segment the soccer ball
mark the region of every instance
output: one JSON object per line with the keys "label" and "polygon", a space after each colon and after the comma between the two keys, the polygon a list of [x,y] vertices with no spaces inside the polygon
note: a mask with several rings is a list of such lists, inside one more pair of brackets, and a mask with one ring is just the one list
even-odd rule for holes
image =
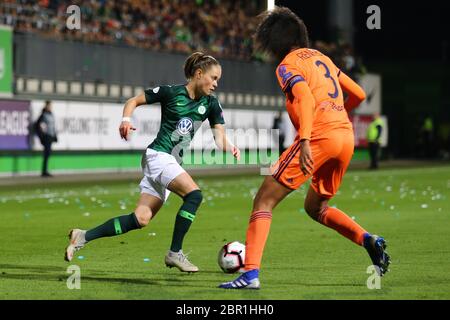
{"label": "soccer ball", "polygon": [[233,241],[226,244],[220,249],[218,256],[218,263],[221,269],[226,273],[235,273],[240,269],[244,267],[245,255],[245,245],[237,241]]}

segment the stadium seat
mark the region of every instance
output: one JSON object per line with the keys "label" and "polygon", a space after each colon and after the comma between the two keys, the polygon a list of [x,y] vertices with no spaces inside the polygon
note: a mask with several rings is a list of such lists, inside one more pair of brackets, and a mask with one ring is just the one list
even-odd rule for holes
{"label": "stadium seat", "polygon": [[86,95],[94,95],[95,93],[95,84],[87,82],[83,84],[83,93]]}
{"label": "stadium seat", "polygon": [[242,94],[238,93],[237,95],[236,93],[236,104],[239,105],[243,105],[244,101],[244,99]]}
{"label": "stadium seat", "polygon": [[142,91],[146,90],[142,87],[138,86],[139,87],[135,87],[134,90],[134,94],[135,96],[140,94],[144,92]]}
{"label": "stadium seat", "polygon": [[122,96],[125,97],[131,97],[132,95],[132,87],[130,86],[123,86],[122,89]]}
{"label": "stadium seat", "polygon": [[56,93],[59,94],[67,94],[68,92],[68,83],[65,81],[57,81],[56,84]]}
{"label": "stadium seat", "polygon": [[109,95],[112,97],[116,97],[116,98],[120,97],[120,86],[118,85],[111,85],[110,87],[110,91]]}
{"label": "stadium seat", "polygon": [[41,92],[44,93],[53,93],[54,91],[54,81],[50,80],[42,80],[41,83]]}
{"label": "stadium seat", "polygon": [[75,95],[81,95],[81,83],[79,82],[71,82],[70,85],[70,94]]}
{"label": "stadium seat", "polygon": [[250,94],[246,94],[245,97],[245,105],[249,106],[252,105],[252,95]]}
{"label": "stadium seat", "polygon": [[20,77],[18,77],[17,76],[16,81],[15,87],[16,91],[20,93],[24,91],[24,82],[25,82],[24,78]]}
{"label": "stadium seat", "polygon": [[98,84],[97,87],[97,95],[100,96],[104,97],[108,95],[108,86],[105,84]]}
{"label": "stadium seat", "polygon": [[39,80],[37,79],[27,79],[26,83],[27,83],[26,87],[26,91],[29,92],[33,92],[35,93],[39,91]]}
{"label": "stadium seat", "polygon": [[235,94],[233,93],[227,93],[227,103],[230,105],[234,105],[235,103]]}

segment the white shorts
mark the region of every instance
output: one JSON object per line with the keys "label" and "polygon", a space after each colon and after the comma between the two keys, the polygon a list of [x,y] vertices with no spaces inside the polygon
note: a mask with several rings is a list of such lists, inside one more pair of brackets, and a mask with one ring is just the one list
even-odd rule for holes
{"label": "white shorts", "polygon": [[166,153],[147,148],[145,154],[143,155],[141,164],[144,175],[139,185],[142,193],[150,194],[159,198],[164,202],[165,202],[170,194],[170,192],[167,188],[170,182],[176,178],[180,174],[186,171],[179,165],[174,156]]}

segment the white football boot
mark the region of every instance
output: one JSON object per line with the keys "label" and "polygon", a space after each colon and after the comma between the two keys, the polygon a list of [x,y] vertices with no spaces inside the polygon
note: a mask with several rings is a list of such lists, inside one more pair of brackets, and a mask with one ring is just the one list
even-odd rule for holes
{"label": "white football boot", "polygon": [[76,229],[72,229],[69,234],[69,245],[66,247],[64,260],[65,259],[67,261],[71,261],[75,252],[83,248],[87,241],[85,239],[86,230]]}
{"label": "white football boot", "polygon": [[198,272],[199,268],[193,264],[188,260],[188,256],[187,254],[183,254],[182,250],[175,252],[169,250],[166,256],[165,257],[165,263],[168,268],[177,267],[180,271],[185,272]]}

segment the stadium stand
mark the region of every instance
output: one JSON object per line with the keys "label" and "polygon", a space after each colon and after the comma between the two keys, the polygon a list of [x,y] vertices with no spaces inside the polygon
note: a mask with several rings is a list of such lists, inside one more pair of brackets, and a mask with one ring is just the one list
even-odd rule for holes
{"label": "stadium stand", "polygon": [[[174,1],[156,0],[152,1],[136,0],[107,1],[103,0],[80,0],[76,1],[58,0],[42,0],[20,1],[6,0],[0,4],[0,24],[11,25],[18,33],[32,33],[47,37],[65,40],[74,40],[86,42],[113,44],[151,49],[158,51],[167,52],[189,53],[196,50],[207,51],[220,58],[229,58],[247,61],[252,59],[252,46],[251,33],[255,26],[255,16],[263,10],[262,1],[255,0],[249,1],[240,0],[226,1],[198,1],[178,0]],[[69,5],[76,5],[80,7],[82,20],[81,31],[66,29],[67,14],[66,10]]]}
{"label": "stadium stand", "polygon": [[[238,0],[227,1],[181,0],[172,1],[158,0],[151,1],[137,0],[108,1],[102,0],[79,0],[75,1],[61,0],[29,0],[25,1],[7,0],[0,4],[0,24],[10,25],[19,33],[30,33],[57,40],[73,40],[92,43],[114,44],[149,49],[160,52],[173,52],[187,54],[197,50],[206,51],[220,58],[236,59],[241,61],[264,60],[264,56],[253,53],[252,35],[256,22],[256,16],[264,9],[262,1],[254,0],[250,1]],[[327,43],[318,39],[312,46],[334,58],[339,67],[352,75],[366,72],[361,59],[354,56],[352,47],[346,43]],[[81,31],[66,29],[67,7],[74,4],[80,7],[82,20]]]}

